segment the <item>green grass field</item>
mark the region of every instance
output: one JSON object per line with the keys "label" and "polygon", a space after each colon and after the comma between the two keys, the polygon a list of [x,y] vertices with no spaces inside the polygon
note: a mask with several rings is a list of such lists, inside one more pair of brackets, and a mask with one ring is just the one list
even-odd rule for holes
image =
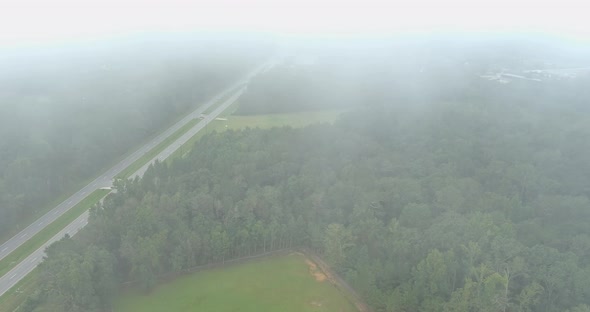
{"label": "green grass field", "polygon": [[206,134],[214,131],[221,132],[225,131],[229,129],[235,130],[239,130],[247,128],[258,128],[265,129],[275,127],[289,126],[296,128],[304,127],[312,124],[323,123],[334,123],[345,110],[335,110],[313,111],[299,112],[295,113],[279,114],[249,115],[245,116],[241,115],[231,115],[237,108],[237,101],[219,116],[229,119],[225,121],[214,120],[204,129],[191,138],[184,146],[186,148],[179,149],[168,158],[169,161],[182,156],[190,150],[196,141]]}
{"label": "green grass field", "polygon": [[338,289],[327,280],[319,281],[317,276],[314,276],[304,256],[299,253],[290,255],[271,257],[248,263],[233,265],[228,267],[203,271],[181,277],[161,285],[147,296],[133,289],[125,291],[116,304],[115,312],[178,312],[201,311],[222,312],[226,311],[257,312],[302,312],[313,311],[340,312],[357,311],[354,307]]}
{"label": "green grass field", "polygon": [[338,119],[343,110],[327,110],[323,111],[312,111],[282,114],[249,115],[245,116],[239,115],[230,116],[225,124],[226,124],[228,129],[243,129],[248,127],[253,128],[267,128],[289,126],[296,128],[303,127],[313,124],[320,123],[332,123]]}
{"label": "green grass field", "polygon": [[83,213],[97,203],[111,191],[100,189],[95,191],[88,196],[61,216],[15,250],[0,261],[0,277],[5,274],[29,255],[40,247],[46,242]]}

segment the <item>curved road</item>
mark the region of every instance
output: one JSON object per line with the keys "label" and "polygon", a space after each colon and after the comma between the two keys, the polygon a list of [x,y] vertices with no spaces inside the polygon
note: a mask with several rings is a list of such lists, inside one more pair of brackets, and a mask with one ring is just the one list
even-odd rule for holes
{"label": "curved road", "polygon": [[[235,94],[228,99],[210,114],[174,142],[166,149],[156,156],[136,172],[131,177],[142,176],[152,162],[164,160],[233,103],[245,91],[245,86],[253,76],[268,69],[273,63],[269,62],[260,66],[238,81],[217,95],[149,142],[97,178],[13,237],[0,246],[0,260],[9,254],[40,231],[97,189],[107,186],[111,186],[115,176],[194,118],[199,118],[203,112],[213,105],[221,98],[235,91]],[[66,234],[73,236],[80,229],[87,224],[88,211],[67,226],[37,250],[31,254],[10,271],[0,278],[0,297],[35,268],[43,259],[45,247],[60,239]]]}

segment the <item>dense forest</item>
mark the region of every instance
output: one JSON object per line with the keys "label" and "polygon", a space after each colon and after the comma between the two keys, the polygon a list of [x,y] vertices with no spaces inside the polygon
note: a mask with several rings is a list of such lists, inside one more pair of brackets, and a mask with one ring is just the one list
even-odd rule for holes
{"label": "dense forest", "polygon": [[239,53],[231,48],[238,42],[221,42],[205,37],[187,41],[180,38],[115,40],[57,46],[43,49],[5,50],[0,55],[0,65],[3,69],[0,75],[0,236],[5,238],[26,226],[30,216],[36,214],[63,195],[71,193],[85,181],[92,178],[136,146],[197,106],[220,90],[239,78],[268,55],[268,50],[258,46],[250,49],[242,48]]}
{"label": "dense forest", "polygon": [[[148,291],[156,285],[161,277],[180,274],[196,266],[287,247],[308,247],[318,252],[377,311],[566,311],[577,312],[590,311],[590,200],[590,166],[587,161],[590,149],[590,111],[584,105],[589,100],[588,77],[572,80],[502,85],[477,78],[459,83],[427,97],[403,98],[412,91],[381,89],[382,96],[360,104],[333,125],[316,125],[301,129],[283,128],[230,131],[205,135],[186,157],[154,166],[140,179],[117,183],[118,192],[93,209],[88,227],[75,239],[66,238],[48,249],[37,292],[21,308],[25,311],[108,311],[122,282],[131,282]],[[260,101],[242,101],[242,112],[260,110]],[[424,90],[442,90],[438,84],[424,84]],[[451,72],[439,77],[448,83]]]}

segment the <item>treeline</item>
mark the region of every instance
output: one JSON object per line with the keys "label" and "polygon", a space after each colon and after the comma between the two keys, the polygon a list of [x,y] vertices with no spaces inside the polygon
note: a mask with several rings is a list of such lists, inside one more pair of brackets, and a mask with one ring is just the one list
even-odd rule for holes
{"label": "treeline", "polygon": [[242,47],[240,54],[234,50],[234,42],[221,44],[217,41],[204,38],[180,38],[164,40],[115,40],[68,46],[0,54],[0,63],[3,69],[0,80],[0,237],[6,237],[27,226],[27,218],[88,179],[93,177],[135,146],[198,105],[243,75],[266,57],[269,49]]}
{"label": "treeline", "polygon": [[[492,63],[462,58],[451,50],[436,50],[436,60],[427,55],[411,55],[394,62],[388,52],[356,63],[345,62],[358,56],[325,55],[315,63],[281,68],[286,72],[270,71],[253,82],[238,109],[242,114],[280,112],[328,107],[331,103],[313,102],[303,93],[314,89],[323,84],[306,80],[319,76],[330,84],[345,83],[317,68],[338,68],[338,77],[350,77],[348,88],[326,88],[342,91],[356,108],[334,125],[317,125],[302,129],[280,128],[205,135],[185,158],[152,167],[141,180],[119,182],[116,193],[108,198],[102,206],[93,209],[88,227],[74,240],[66,239],[48,249],[48,258],[42,263],[38,291],[21,307],[22,311],[109,311],[122,282],[131,282],[147,291],[153,288],[161,277],[182,274],[196,266],[287,247],[305,246],[321,254],[365,299],[377,311],[504,311],[579,312],[590,311],[590,209],[590,163],[590,112],[585,104],[590,98],[587,87],[590,77],[541,83],[519,82],[503,85],[477,77]],[[309,74],[317,70],[325,75]]]}
{"label": "treeline", "polygon": [[211,134],[202,138],[187,157],[151,168],[142,179],[117,184],[118,192],[92,211],[90,225],[74,241],[67,239],[53,246],[41,267],[39,290],[25,305],[24,311],[78,311],[108,311],[116,292],[114,285],[131,280],[147,290],[155,286],[159,277],[183,272],[198,265],[290,246],[305,246],[318,252],[378,311],[590,311],[590,242],[588,184],[590,176],[586,159],[590,150],[588,112],[576,111],[566,102],[535,106],[531,102],[501,101],[482,92],[478,100],[414,107],[392,105],[359,109],[346,115],[334,126],[318,125],[302,129],[280,128]]}

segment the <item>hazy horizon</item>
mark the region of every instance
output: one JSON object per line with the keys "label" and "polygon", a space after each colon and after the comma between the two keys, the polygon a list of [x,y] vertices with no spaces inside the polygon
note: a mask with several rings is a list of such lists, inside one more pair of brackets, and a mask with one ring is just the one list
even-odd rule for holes
{"label": "hazy horizon", "polygon": [[385,37],[409,35],[442,34],[482,35],[515,34],[526,36],[545,36],[565,39],[584,44],[590,43],[590,23],[585,18],[586,6],[582,1],[570,0],[560,2],[521,0],[477,1],[456,0],[440,2],[430,0],[410,1],[339,1],[329,0],[279,1],[257,0],[244,1],[224,0],[220,1],[202,0],[192,2],[180,0],[165,1],[140,1],[134,0],[112,1],[83,1],[60,0],[47,3],[37,0],[21,1],[8,1],[0,5],[0,45],[0,49],[8,47],[31,47],[101,39],[153,34],[206,33],[262,34],[285,38],[366,37]]}

